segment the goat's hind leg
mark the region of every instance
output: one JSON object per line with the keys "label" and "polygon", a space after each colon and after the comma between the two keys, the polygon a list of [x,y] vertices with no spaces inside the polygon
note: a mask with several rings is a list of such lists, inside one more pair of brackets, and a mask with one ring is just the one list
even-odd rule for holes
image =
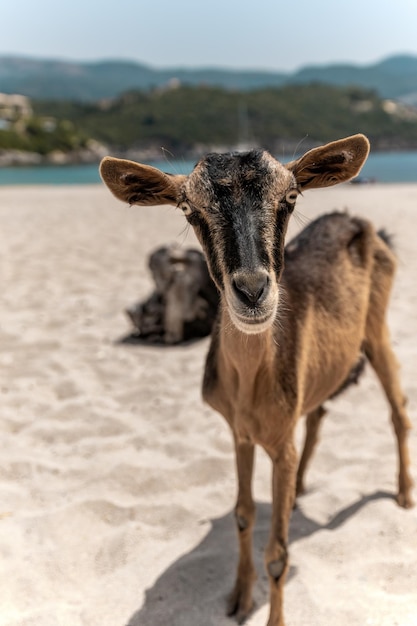
{"label": "goat's hind leg", "polygon": [[306,431],[304,445],[298,467],[296,485],[296,496],[302,495],[305,491],[304,479],[306,470],[318,441],[318,432],[322,419],[327,412],[322,405],[306,415]]}
{"label": "goat's hind leg", "polygon": [[413,483],[409,470],[409,454],[407,440],[408,432],[412,427],[405,408],[407,400],[402,391],[398,374],[399,366],[391,347],[388,330],[384,325],[378,338],[370,336],[365,343],[365,352],[381,383],[391,408],[391,417],[397,441],[399,466],[397,503],[404,508],[409,508],[414,505],[411,496],[411,490]]}
{"label": "goat's hind leg", "polygon": [[399,473],[398,480],[399,484],[397,501],[399,505],[405,508],[410,508],[413,504],[411,496],[411,488],[413,483],[409,470],[409,455],[407,441],[408,432],[412,427],[405,408],[407,400],[402,391],[398,374],[399,366],[392,349],[386,319],[386,313],[391,289],[396,267],[396,260],[391,249],[387,247],[383,237],[376,239],[376,247],[374,255],[374,265],[369,307],[365,333],[364,350],[366,355],[381,383],[391,408],[391,417],[397,440],[399,465]]}
{"label": "goat's hind leg", "polygon": [[250,443],[241,443],[235,439],[236,460],[238,483],[238,495],[235,510],[235,516],[239,542],[239,560],[235,585],[227,603],[227,615],[236,615],[238,623],[243,623],[253,607],[252,593],[253,585],[256,577],[252,554],[253,550],[253,529],[255,521],[255,507],[252,496],[252,479],[254,460],[254,445]]}

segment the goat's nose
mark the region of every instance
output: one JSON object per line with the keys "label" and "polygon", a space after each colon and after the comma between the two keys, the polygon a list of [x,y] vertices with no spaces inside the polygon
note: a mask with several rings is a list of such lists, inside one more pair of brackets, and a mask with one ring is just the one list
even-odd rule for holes
{"label": "goat's nose", "polygon": [[268,293],[270,280],[267,272],[261,270],[248,273],[243,273],[235,274],[232,280],[232,285],[235,293],[242,303],[246,305],[254,305],[263,301]]}

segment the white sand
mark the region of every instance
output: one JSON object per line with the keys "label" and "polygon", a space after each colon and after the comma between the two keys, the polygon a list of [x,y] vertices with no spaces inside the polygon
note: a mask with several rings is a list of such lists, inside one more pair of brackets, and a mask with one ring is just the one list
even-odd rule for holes
{"label": "white sand", "polygon": [[[235,623],[224,616],[225,598],[233,583],[236,553],[233,509],[235,494],[234,459],[227,424],[200,401],[200,381],[208,339],[187,347],[161,348],[121,345],[116,342],[130,331],[122,309],[147,295],[152,285],[145,264],[148,253],[158,245],[173,241],[196,244],[178,211],[168,208],[143,209],[122,207],[102,186],[0,188],[1,295],[0,332],[1,455],[0,468],[0,626],[224,626]],[[308,489],[291,521],[291,571],[286,587],[285,607],[288,626],[417,626],[417,510],[403,511],[391,499],[396,489],[396,453],[386,402],[370,369],[359,386],[334,402],[323,430],[322,440],[307,479]],[[413,423],[417,426],[417,185],[343,187],[307,193],[298,206],[304,221],[327,210],[348,208],[394,233],[400,264],[390,312],[390,324]],[[265,455],[259,451],[255,481],[258,517],[254,546],[259,574],[255,592],[257,608],[247,625],[265,626],[268,609],[268,587],[262,563],[270,516],[270,467]],[[410,437],[413,477],[417,479],[417,430]]]}

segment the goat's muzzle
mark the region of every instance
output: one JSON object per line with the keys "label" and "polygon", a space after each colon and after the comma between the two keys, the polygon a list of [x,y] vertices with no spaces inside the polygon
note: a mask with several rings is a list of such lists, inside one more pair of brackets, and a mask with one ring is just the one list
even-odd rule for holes
{"label": "goat's muzzle", "polygon": [[278,290],[275,279],[264,268],[257,270],[235,272],[227,282],[225,293],[231,320],[240,331],[249,334],[253,334],[262,332],[271,326],[275,320],[278,303]]}

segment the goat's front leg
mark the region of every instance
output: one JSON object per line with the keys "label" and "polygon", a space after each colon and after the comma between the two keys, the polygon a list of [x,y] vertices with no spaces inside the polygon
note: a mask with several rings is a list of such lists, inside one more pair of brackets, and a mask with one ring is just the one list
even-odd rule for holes
{"label": "goat's front leg", "polygon": [[289,522],[295,498],[297,454],[293,441],[289,439],[272,457],[273,465],[273,503],[271,533],[265,556],[265,561],[270,583],[270,613],[268,626],[284,626],[283,607],[283,588],[289,564],[288,555],[288,536]]}
{"label": "goat's front leg", "polygon": [[252,555],[252,546],[253,528],[255,520],[255,507],[252,496],[252,479],[254,459],[254,445],[250,443],[240,443],[235,437],[235,443],[238,487],[238,494],[235,512],[235,516],[239,541],[239,559],[235,586],[228,600],[227,615],[236,615],[238,623],[243,623],[253,607],[252,592],[253,585],[256,575]]}
{"label": "goat's front leg", "polygon": [[326,413],[326,411],[321,405],[318,408],[306,415],[306,433],[304,445],[297,472],[296,491],[296,496],[302,495],[305,491],[304,480],[306,470],[314,450],[318,441],[318,432],[322,419]]}

